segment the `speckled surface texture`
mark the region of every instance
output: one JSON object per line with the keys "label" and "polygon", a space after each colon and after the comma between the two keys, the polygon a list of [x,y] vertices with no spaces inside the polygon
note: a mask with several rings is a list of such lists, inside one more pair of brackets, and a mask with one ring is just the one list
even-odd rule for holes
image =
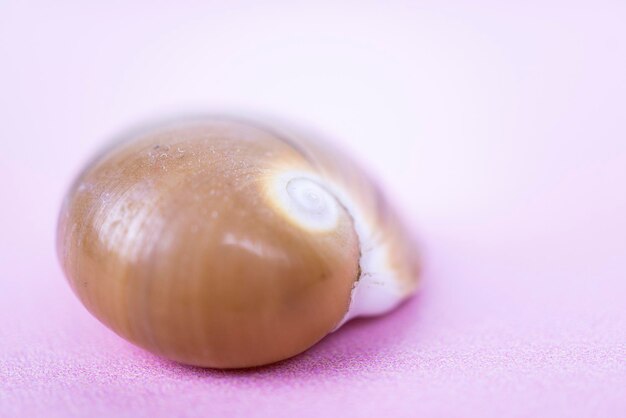
{"label": "speckled surface texture", "polygon": [[[0,8],[0,191],[0,417],[83,417],[317,416],[626,417],[626,162],[625,7],[617,2],[510,4],[482,2],[443,8],[438,2],[344,3],[322,2],[306,7],[276,1],[267,4],[191,2],[187,8],[150,2],[101,6],[1,3]],[[419,231],[426,264],[422,292],[385,318],[353,321],[299,357],[264,368],[230,372],[185,367],[147,354],[114,335],[89,315],[72,294],[59,269],[54,252],[54,229],[62,195],[84,161],[108,139],[127,127],[159,115],[227,107],[259,109],[327,131],[374,171]]]}

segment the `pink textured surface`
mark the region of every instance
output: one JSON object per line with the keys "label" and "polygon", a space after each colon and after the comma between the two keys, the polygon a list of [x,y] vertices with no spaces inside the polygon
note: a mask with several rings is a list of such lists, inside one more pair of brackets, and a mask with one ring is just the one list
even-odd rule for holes
{"label": "pink textured surface", "polygon": [[[626,8],[620,1],[507,5],[485,1],[445,8],[437,2],[321,3],[304,7],[281,2],[192,3],[183,6],[136,2],[109,6],[3,2],[0,6],[0,191],[0,417],[58,416],[327,416],[333,414],[368,416],[626,416],[626,81]],[[88,315],[69,290],[58,267],[53,248],[57,209],[66,187],[81,165],[103,140],[154,115],[226,108],[259,109],[322,129],[343,140],[342,145],[373,168],[421,233],[426,264],[423,292],[390,315],[377,319],[354,321],[299,357],[261,369],[227,372],[189,368],[154,357],[120,339]]]}

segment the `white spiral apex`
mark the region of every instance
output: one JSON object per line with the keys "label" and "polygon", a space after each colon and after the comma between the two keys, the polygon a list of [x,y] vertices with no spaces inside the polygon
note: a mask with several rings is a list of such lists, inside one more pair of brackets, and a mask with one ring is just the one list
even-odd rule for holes
{"label": "white spiral apex", "polygon": [[285,173],[276,179],[273,189],[278,205],[289,219],[307,230],[316,231],[329,231],[336,227],[339,217],[339,210],[337,201],[317,180],[304,173]]}

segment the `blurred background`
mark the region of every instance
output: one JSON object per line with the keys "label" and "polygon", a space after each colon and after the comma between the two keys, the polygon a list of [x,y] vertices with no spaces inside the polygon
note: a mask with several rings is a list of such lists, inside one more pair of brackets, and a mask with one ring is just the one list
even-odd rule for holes
{"label": "blurred background", "polygon": [[[413,416],[546,416],[626,416],[626,25],[626,3],[619,1],[576,2],[418,1],[316,1],[45,2],[0,0],[0,375],[0,416],[192,416],[212,414],[279,416],[337,414]],[[386,318],[356,321],[296,359],[253,371],[229,373],[183,367],[151,356],[123,341],[92,319],[70,292],[53,253],[56,218],[64,191],[86,160],[108,140],[129,128],[161,117],[209,111],[265,114],[321,131],[360,160],[379,179],[418,231],[426,264],[422,293]]]}

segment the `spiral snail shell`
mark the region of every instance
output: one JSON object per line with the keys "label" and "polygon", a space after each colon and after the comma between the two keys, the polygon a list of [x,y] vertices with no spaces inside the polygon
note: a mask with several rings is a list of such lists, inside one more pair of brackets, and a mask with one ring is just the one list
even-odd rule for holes
{"label": "spiral snail shell", "polygon": [[57,249],[62,267],[75,294],[95,317],[126,339],[154,353],[186,364],[218,368],[236,368],[262,365],[285,359],[305,350],[353,317],[380,314],[393,308],[416,289],[419,266],[411,237],[379,190],[357,165],[324,143],[307,139],[294,131],[271,129],[249,122],[219,117],[211,117],[165,125],[139,133],[101,153],[79,176],[66,197],[59,218]]}

